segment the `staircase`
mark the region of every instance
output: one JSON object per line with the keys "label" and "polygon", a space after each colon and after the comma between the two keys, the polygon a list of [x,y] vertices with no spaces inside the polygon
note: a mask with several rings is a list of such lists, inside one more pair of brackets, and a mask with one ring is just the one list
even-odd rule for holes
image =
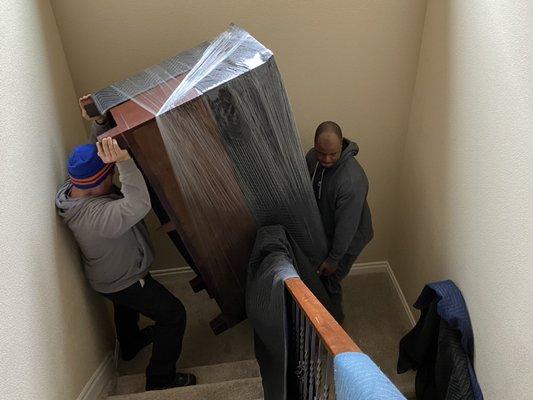
{"label": "staircase", "polygon": [[180,369],[180,372],[186,372],[195,374],[197,378],[197,385],[187,387],[145,392],[145,378],[144,374],[123,375],[118,377],[114,385],[110,389],[111,394],[107,396],[107,400],[161,400],[165,399],[182,400],[228,400],[232,399],[241,400],[261,399],[263,395],[258,365],[255,359],[235,362]]}
{"label": "staircase", "polygon": [[[193,373],[197,378],[197,386],[146,392],[144,370],[148,362],[151,351],[150,347],[143,349],[134,360],[127,362],[120,361],[117,370],[118,376],[109,384],[108,389],[102,396],[102,400],[245,400],[262,399],[263,394],[258,366],[253,353],[252,329],[246,321],[218,336],[214,336],[209,327],[209,320],[218,313],[217,307],[205,292],[193,294],[187,282],[193,275],[181,274],[155,278],[162,283],[184,303],[188,313],[188,323],[183,345],[183,351],[178,364],[178,371]],[[365,353],[369,355],[407,398],[414,398],[414,374],[410,373],[399,375],[395,374],[395,367],[399,340],[411,327],[392,284],[385,273],[367,273],[348,276],[344,282],[346,318],[344,328],[358,343]],[[141,319],[141,326],[148,325],[152,321]]]}

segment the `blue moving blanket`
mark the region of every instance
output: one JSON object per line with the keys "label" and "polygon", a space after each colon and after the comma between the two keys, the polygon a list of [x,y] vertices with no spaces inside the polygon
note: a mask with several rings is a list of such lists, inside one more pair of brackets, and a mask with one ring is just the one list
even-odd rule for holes
{"label": "blue moving blanket", "polygon": [[[255,354],[259,364],[262,378],[265,400],[284,400],[288,398],[288,390],[287,386],[289,333],[286,299],[285,280],[294,277],[300,277],[328,311],[332,311],[327,294],[316,273],[316,266],[310,264],[297,245],[287,233],[285,228],[279,225],[261,227],[258,232],[247,273],[246,298],[246,312],[254,331]],[[397,389],[371,360],[368,356],[361,353],[344,353],[334,357],[335,377],[335,384],[338,400],[405,399]]]}
{"label": "blue moving blanket", "polygon": [[386,377],[375,363],[365,353],[351,352],[338,354],[334,359],[334,368],[336,399],[339,400],[396,400],[405,399],[392,382]]}
{"label": "blue moving blanket", "polygon": [[419,320],[413,329],[400,340],[400,352],[398,360],[398,372],[402,373],[410,369],[417,370],[416,383],[417,398],[423,400],[483,400],[483,395],[479,386],[474,369],[474,340],[473,331],[466,303],[459,288],[450,280],[428,283],[413,306],[422,311]]}

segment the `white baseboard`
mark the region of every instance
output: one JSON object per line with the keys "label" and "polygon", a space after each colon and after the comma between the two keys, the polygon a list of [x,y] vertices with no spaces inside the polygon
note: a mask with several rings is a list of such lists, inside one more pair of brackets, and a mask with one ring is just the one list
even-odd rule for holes
{"label": "white baseboard", "polygon": [[[368,273],[387,272],[387,268],[388,264],[385,260],[380,262],[354,263],[352,268],[349,275]],[[182,266],[184,267],[162,268],[155,267],[155,269],[151,269],[150,272],[152,276],[157,277],[176,275],[181,274],[192,274],[195,272],[188,266]]]}
{"label": "white baseboard", "polygon": [[[350,271],[349,275],[355,275],[373,273],[381,273],[386,272],[396,291],[408,318],[413,327],[415,324],[415,319],[411,308],[407,302],[404,294],[388,261],[380,261],[376,262],[354,263]],[[194,274],[193,270],[188,266],[183,267],[169,268],[159,268],[151,271],[151,274],[155,277],[160,277],[181,274]]]}
{"label": "white baseboard", "polygon": [[150,274],[154,277],[159,277],[172,275],[183,274],[192,274],[195,272],[188,266],[183,266],[185,267],[165,268],[158,268],[150,270]]}
{"label": "white baseboard", "polygon": [[407,316],[410,322],[411,326],[414,326],[416,322],[411,308],[407,302],[404,294],[388,261],[378,261],[380,262],[358,263],[354,263],[350,271],[349,275],[354,275],[370,273],[386,272],[391,282],[395,289],[404,309]]}
{"label": "white baseboard", "polygon": [[109,383],[114,376],[115,372],[113,354],[111,351],[104,359],[89,380],[76,400],[98,400]]}
{"label": "white baseboard", "polygon": [[113,364],[116,370],[118,367],[118,365],[120,353],[120,345],[117,337],[115,337],[115,341],[113,353]]}
{"label": "white baseboard", "polygon": [[350,271],[350,275],[369,274],[369,273],[384,272],[388,275],[391,282],[399,297],[408,319],[412,326],[415,326],[415,318],[413,312],[409,306],[398,281],[388,261],[376,261],[378,262],[360,263],[354,263]]}
{"label": "white baseboard", "polygon": [[354,263],[350,270],[349,275],[355,275],[371,273],[380,273],[387,272],[387,261],[380,261],[378,262]]}
{"label": "white baseboard", "polygon": [[391,281],[394,286],[401,301],[405,311],[408,317],[412,327],[415,327],[416,321],[411,308],[408,303],[398,281],[388,261],[386,261],[387,269],[388,274]]}

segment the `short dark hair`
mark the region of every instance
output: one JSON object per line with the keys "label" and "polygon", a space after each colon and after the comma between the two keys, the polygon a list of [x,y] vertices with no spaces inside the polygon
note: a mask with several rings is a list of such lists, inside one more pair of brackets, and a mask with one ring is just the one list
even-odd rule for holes
{"label": "short dark hair", "polygon": [[320,123],[316,129],[315,133],[315,137],[314,140],[316,141],[321,134],[325,132],[330,132],[334,133],[342,142],[343,137],[342,135],[342,131],[339,125],[336,123],[332,121],[325,121],[321,123]]}

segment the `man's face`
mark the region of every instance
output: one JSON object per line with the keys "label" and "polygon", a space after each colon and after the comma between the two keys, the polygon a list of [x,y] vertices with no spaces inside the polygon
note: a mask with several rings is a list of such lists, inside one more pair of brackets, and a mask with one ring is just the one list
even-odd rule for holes
{"label": "man's face", "polygon": [[317,158],[321,165],[325,168],[329,168],[333,167],[340,157],[342,150],[342,140],[334,133],[326,131],[320,134],[315,143],[314,147],[317,154]]}

